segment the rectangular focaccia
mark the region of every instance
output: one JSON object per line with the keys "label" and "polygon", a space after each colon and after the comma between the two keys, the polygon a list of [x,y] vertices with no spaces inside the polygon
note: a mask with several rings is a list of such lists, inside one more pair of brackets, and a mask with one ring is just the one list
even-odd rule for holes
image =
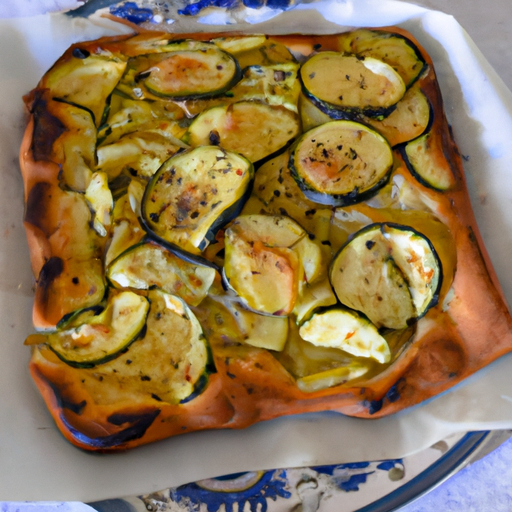
{"label": "rectangular focaccia", "polygon": [[398,28],[364,29],[328,36],[253,36],[143,33],[76,44],[69,48],[25,98],[30,116],[20,155],[25,191],[25,225],[36,286],[33,318],[36,331],[25,342],[32,347],[31,373],[60,431],[74,444],[88,450],[121,450],[197,429],[240,428],[278,416],[328,410],[363,418],[381,417],[415,405],[447,389],[512,349],[511,318],[479,235],[469,201],[460,156],[451,135],[431,59],[411,35]]}

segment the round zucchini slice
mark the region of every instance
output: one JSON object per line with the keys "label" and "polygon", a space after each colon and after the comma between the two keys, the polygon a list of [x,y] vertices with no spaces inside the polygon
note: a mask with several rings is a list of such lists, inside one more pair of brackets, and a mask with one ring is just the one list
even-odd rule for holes
{"label": "round zucchini slice", "polygon": [[190,126],[184,140],[192,146],[214,144],[243,155],[252,162],[256,162],[274,153],[289,144],[298,134],[300,130],[299,115],[283,107],[271,106],[263,103],[250,101],[243,101],[229,105],[221,105],[208,109],[197,117]]}
{"label": "round zucchini slice", "polygon": [[362,57],[372,57],[382,60],[394,68],[400,75],[408,88],[414,83],[427,66],[417,47],[407,38],[399,34],[377,30],[357,29],[340,35],[340,49],[348,53],[355,54]]}
{"label": "round zucchini slice", "polygon": [[333,260],[330,271],[330,280],[337,296],[342,304],[363,313],[378,327],[397,329],[405,328],[425,314],[427,310],[437,303],[442,280],[442,272],[441,263],[431,242],[423,235],[410,227],[391,223],[378,223],[369,226],[356,233],[350,241],[342,247]]}
{"label": "round zucchini slice", "polygon": [[371,57],[363,58],[330,51],[324,51],[316,54],[302,65],[300,75],[306,94],[315,101],[323,111],[327,113],[331,110],[345,112],[349,115],[363,114],[374,117],[387,115],[392,112],[397,102],[404,96],[406,89],[404,82],[398,73],[390,66],[384,62]]}
{"label": "round zucchini slice", "polygon": [[205,298],[215,278],[215,270],[210,267],[194,264],[184,260],[161,246],[153,242],[143,242],[130,248],[114,260],[109,266],[106,274],[111,283],[120,288],[149,289],[155,287],[178,296],[191,305],[196,306]]}
{"label": "round zucchini slice", "polygon": [[224,277],[229,287],[237,293],[247,307],[260,313],[286,317],[292,311],[298,296],[300,275],[302,267],[300,257],[292,248],[306,235],[305,231],[289,217],[258,215],[239,216],[227,229],[225,235],[225,256]]}
{"label": "round zucchini slice", "polygon": [[373,130],[361,124],[350,121],[333,121],[314,128],[303,135],[296,144],[290,156],[290,167],[291,173],[307,198],[320,204],[344,206],[365,200],[387,183],[393,164],[393,153],[386,139]]}
{"label": "round zucchini slice", "polygon": [[430,131],[407,144],[402,149],[402,155],[409,170],[419,183],[430,188],[443,192],[451,188],[455,185],[455,178],[450,165],[444,155],[440,138]]}
{"label": "round zucchini slice", "polygon": [[392,147],[414,139],[419,136],[428,128],[431,118],[431,108],[429,102],[424,94],[419,87],[414,86],[409,89],[401,100],[397,103],[396,108],[390,115],[383,119],[367,118],[363,121],[372,127],[387,139]]}
{"label": "round zucchini slice", "polygon": [[203,146],[174,155],[154,175],[146,189],[142,203],[142,219],[149,232],[164,242],[193,254],[199,254],[214,236],[216,231],[239,213],[247,197],[254,172],[252,164],[242,156],[215,146]]}
{"label": "round zucchini slice", "polygon": [[72,366],[85,368],[108,362],[116,357],[139,337],[145,326],[150,304],[146,298],[129,291],[125,291],[111,296],[106,308],[98,315],[82,316],[84,322],[77,326],[73,323],[73,327],[46,335],[46,342],[61,360]]}
{"label": "round zucchini slice", "polygon": [[209,47],[205,46],[198,50],[178,51],[158,56],[158,61],[146,70],[138,74],[139,78],[151,93],[161,97],[167,97],[177,100],[212,97],[222,94],[227,91],[238,82],[241,77],[241,72],[238,63],[232,56],[213,45]]}
{"label": "round zucchini slice", "polygon": [[121,403],[146,404],[152,400],[157,407],[163,403],[177,404],[194,399],[205,389],[212,362],[206,339],[198,319],[182,299],[155,289],[148,292],[150,307],[147,317],[145,335],[116,358],[106,363],[87,369],[80,370],[80,377],[85,391],[95,398],[96,403],[107,406]]}
{"label": "round zucchini slice", "polygon": [[353,311],[335,307],[315,314],[299,328],[299,334],[305,340],[317,346],[336,348],[343,350],[357,357],[371,358],[381,363],[389,362],[391,355],[389,347],[385,339],[379,333],[376,327],[365,318]]}

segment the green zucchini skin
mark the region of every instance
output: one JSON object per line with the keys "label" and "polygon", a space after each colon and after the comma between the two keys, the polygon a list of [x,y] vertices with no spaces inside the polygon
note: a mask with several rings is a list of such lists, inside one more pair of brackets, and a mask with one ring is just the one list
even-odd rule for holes
{"label": "green zucchini skin", "polygon": [[[177,154],[162,165],[154,175],[146,188],[142,202],[141,210],[142,222],[149,235],[170,250],[184,258],[186,252],[195,257],[187,261],[201,263],[200,254],[214,237],[217,231],[239,214],[251,192],[254,170],[252,163],[240,155],[225,150],[216,146],[201,146]],[[170,230],[178,234],[175,240],[169,234]],[[228,195],[222,196],[224,189]],[[214,214],[209,214],[218,207]]]}
{"label": "green zucchini skin", "polygon": [[[382,58],[382,60],[392,66],[402,77],[407,88],[411,87],[422,75],[427,70],[428,66],[419,49],[410,39],[399,33],[392,33],[380,30],[356,29],[357,30],[342,35],[343,40],[341,49],[348,53],[363,57],[368,56],[372,56],[376,58]],[[380,46],[384,41],[394,40],[403,45],[413,53],[416,62],[414,71],[400,70],[395,67],[401,60],[399,55],[390,56],[388,51],[381,52]]]}
{"label": "green zucchini skin", "polygon": [[[341,121],[335,121],[321,125],[307,132],[294,144],[290,153],[289,164],[290,173],[306,197],[312,201],[320,204],[338,207],[347,206],[361,202],[370,198],[384,186],[386,185],[389,180],[393,164],[392,150],[386,140],[373,129],[361,124],[350,121],[343,120]],[[331,126],[335,126],[341,129],[345,126],[343,122],[347,122],[349,127],[360,125],[361,130],[376,136],[389,150],[389,165],[379,173],[383,176],[374,182],[371,186],[362,191],[359,186],[355,186],[348,192],[343,194],[329,193],[318,190],[308,183],[299,170],[300,165],[297,161],[296,155],[302,143],[307,143],[307,139],[313,137],[326,127]],[[330,162],[326,165],[330,166]]]}
{"label": "green zucchini skin", "polygon": [[193,265],[147,237],[140,242],[130,247],[122,253],[109,264],[106,270],[106,277],[114,288],[123,289],[150,290],[148,289],[158,288],[181,298],[190,305],[197,306],[206,296],[215,276],[215,270],[209,265]]}
{"label": "green zucchini skin", "polygon": [[424,171],[419,164],[414,165],[408,153],[408,148],[417,144],[423,144],[428,148],[428,140],[431,136],[434,146],[441,146],[438,150],[433,152],[434,157],[440,154],[444,154],[442,141],[432,129],[433,123],[433,113],[431,108],[431,121],[423,133],[414,139],[403,144],[398,147],[403,160],[408,170],[411,174],[420,184],[429,189],[439,192],[444,192],[451,188],[455,183],[451,166],[449,160],[445,158],[440,162],[429,159],[428,152],[425,156],[428,158],[424,163],[435,171],[432,175],[428,168]]}
{"label": "green zucchini skin", "polygon": [[203,373],[195,383],[192,393],[188,396],[182,399],[179,403],[181,404],[185,404],[200,396],[206,389],[209,383],[210,376],[218,372],[214,362],[213,353],[210,345],[207,341],[204,346],[206,346],[207,358]]}
{"label": "green zucchini skin", "polygon": [[99,365],[107,363],[115,359],[128,350],[131,345],[135,342],[144,338],[148,329],[145,323],[141,329],[136,336],[135,336],[121,349],[115,353],[114,353],[92,362],[85,362],[81,363],[73,361],[68,359],[53,348],[49,346],[50,350],[56,354],[58,358],[68,365],[75,368],[80,369],[88,369],[93,368]]}
{"label": "green zucchini skin", "polygon": [[[131,344],[145,336],[147,327],[146,322],[150,308],[149,309],[150,301],[145,297],[141,297],[147,303],[147,307],[140,329],[132,336],[126,339],[124,343],[103,356],[95,358],[91,356],[87,359],[79,360],[75,360],[66,355],[64,352],[54,347],[50,340],[48,342],[48,347],[66,364],[75,368],[81,368],[85,369],[94,367],[112,361],[127,350]],[[89,323],[87,322],[76,327],[80,327]],[[50,333],[48,337],[53,336]],[[104,310],[102,312],[97,314],[101,314]]]}
{"label": "green zucchini skin", "polygon": [[[149,80],[150,74],[141,80],[144,85],[150,93],[158,97],[170,99],[177,101],[208,99],[214,98],[223,95],[238,83],[242,77],[242,71],[238,62],[233,56],[212,44],[211,50],[217,52],[233,63],[234,69],[233,76],[220,87],[209,91],[199,92],[190,91],[185,93],[180,93],[174,94],[165,92],[152,85]],[[173,52],[171,54],[178,54],[181,52]],[[201,51],[196,50],[199,54]]]}
{"label": "green zucchini skin", "polygon": [[382,107],[374,108],[370,107],[362,109],[346,107],[337,107],[318,98],[308,91],[302,83],[302,92],[318,109],[334,120],[350,120],[360,122],[364,119],[364,116],[372,118],[388,117],[396,108],[396,104],[386,107]]}
{"label": "green zucchini skin", "polygon": [[[365,315],[340,305],[317,308],[309,317],[301,323],[300,330],[303,339],[316,346],[335,348],[345,351],[355,357],[371,358],[377,360],[380,364],[389,362],[391,356],[388,344],[369,319]],[[341,316],[336,323],[336,330],[332,329],[332,320],[323,325],[321,321],[331,315],[337,315]],[[345,335],[343,341],[338,337],[344,330]],[[354,343],[358,338],[363,343],[362,347],[358,342]],[[315,327],[319,330],[315,333]],[[322,331],[326,326],[326,330]]]}
{"label": "green zucchini skin", "polygon": [[60,320],[56,326],[57,330],[61,330],[72,324],[83,314],[89,313],[93,316],[99,315],[105,308],[101,305],[97,305],[82,309],[72,312],[66,315]]}
{"label": "green zucchini skin", "polygon": [[323,112],[333,116],[346,115],[351,118],[359,114],[369,117],[385,117],[391,113],[405,93],[406,87],[402,78],[390,65],[379,59],[368,57],[345,54],[338,52],[327,51],[317,53],[312,56],[302,65],[299,75],[301,80],[303,92]]}
{"label": "green zucchini skin", "polygon": [[307,187],[298,175],[295,169],[294,164],[293,153],[290,157],[290,169],[292,177],[295,179],[299,187],[308,199],[319,204],[337,207],[350,206],[367,200],[374,196],[378,191],[388,183],[390,176],[390,172],[381,180],[370,189],[361,194],[357,188],[348,194],[340,195],[330,195],[319,192]]}
{"label": "green zucchini skin", "polygon": [[[435,268],[437,272],[437,282],[434,290],[431,291],[431,297],[428,303],[423,304],[421,312],[416,311],[414,316],[407,320],[407,326],[414,324],[424,316],[428,310],[432,308],[438,304],[440,292],[443,280],[443,273],[442,264],[435,248],[430,240],[424,235],[412,227],[390,222],[383,223],[373,223],[367,226],[350,236],[348,240],[338,251],[333,258],[329,270],[329,278],[337,296],[338,295],[333,275],[336,270],[337,260],[346,248],[357,238],[377,229],[385,236],[386,229],[397,230],[410,233],[420,238],[427,244],[435,263]],[[391,264],[396,265],[392,255],[387,258]],[[406,284],[410,286],[407,276],[403,275]],[[344,301],[338,297],[342,305]],[[367,245],[367,249],[372,249]],[[367,314],[363,310],[362,314]]]}

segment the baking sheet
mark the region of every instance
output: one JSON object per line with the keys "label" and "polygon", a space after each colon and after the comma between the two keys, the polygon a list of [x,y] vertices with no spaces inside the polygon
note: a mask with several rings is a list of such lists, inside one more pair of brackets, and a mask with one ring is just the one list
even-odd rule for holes
{"label": "baking sheet", "polygon": [[[27,372],[29,350],[21,344],[31,330],[32,280],[22,222],[23,190],[16,157],[24,126],[23,107],[20,96],[33,88],[42,74],[72,42],[127,30],[104,21],[98,24],[57,14],[12,20],[0,20],[0,70],[0,171],[4,180],[0,193],[0,322],[3,334],[0,351],[0,500],[70,500],[89,501],[145,493],[207,477],[247,470],[322,464],[401,457],[417,451],[456,431],[512,428],[512,357],[506,356],[447,393],[420,406],[381,420],[361,420],[330,413],[304,415],[277,419],[239,431],[199,432],[176,437],[126,453],[106,455],[85,453],[70,445],[57,431]],[[397,24],[411,31],[432,56],[444,96],[447,113],[463,156],[478,223],[508,300],[512,304],[512,273],[508,273],[508,256],[512,243],[512,220],[508,215],[512,192],[508,177],[512,164],[512,96],[453,17],[402,2],[379,0],[350,0],[307,3],[258,25],[243,26],[245,31],[274,32],[301,31],[315,33],[341,31],[350,26],[377,26]],[[194,30],[212,30],[203,20]]]}

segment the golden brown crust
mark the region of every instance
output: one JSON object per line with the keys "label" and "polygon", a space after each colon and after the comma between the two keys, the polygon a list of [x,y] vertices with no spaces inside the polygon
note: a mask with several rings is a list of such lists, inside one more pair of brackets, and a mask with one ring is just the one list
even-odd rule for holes
{"label": "golden brown crust", "polygon": [[[284,415],[327,410],[364,418],[382,417],[419,403],[444,391],[512,349],[512,322],[499,284],[484,247],[472,212],[459,154],[444,115],[441,97],[430,58],[410,34],[401,29],[388,28],[412,41],[419,49],[429,69],[419,80],[420,87],[429,100],[434,113],[432,147],[436,156],[446,161],[453,172],[454,186],[442,194],[421,185],[405,170],[405,164],[398,153],[396,167],[403,170],[402,177],[437,206],[435,213],[451,233],[453,245],[444,248],[442,241],[436,248],[445,267],[445,279],[439,304],[430,310],[420,323],[414,340],[389,367],[379,374],[352,386],[342,385],[310,393],[300,391],[291,375],[269,351],[226,341],[229,326],[206,332],[212,349],[216,373],[210,375],[208,385],[200,395],[186,403],[171,405],[148,399],[131,403],[99,404],[81,384],[84,372],[66,365],[45,346],[36,349],[30,364],[31,373],[59,428],[71,443],[89,450],[120,450],[195,430],[219,428],[243,428],[253,423]],[[44,89],[38,88],[26,101],[33,113],[38,102],[44,102],[46,138],[35,140],[34,113],[28,125],[22,145],[20,159],[25,188],[26,213],[25,222],[33,272],[37,280],[34,323],[38,329],[52,328],[66,314],[74,310],[73,299],[90,293],[92,304],[101,290],[91,288],[100,285],[92,278],[74,289],[66,282],[99,258],[105,244],[94,236],[88,253],[76,256],[72,248],[81,235],[74,224],[61,221],[67,195],[59,185],[59,165],[52,160],[53,145],[63,131],[55,120]],[[337,49],[337,36],[275,36],[275,40],[306,53],[320,43],[324,49]],[[134,52],[128,37],[91,44],[106,44],[114,52]],[[208,326],[216,324],[206,316],[215,314],[216,305],[206,302],[197,309],[197,316]],[[407,213],[372,212],[372,222],[400,221]],[[451,287],[453,296],[447,314],[442,307]],[[141,40],[161,37],[152,33],[136,36]],[[353,209],[368,215],[368,206],[356,205]],[[209,37],[191,34],[179,37]],[[67,300],[59,298],[64,289]]]}

